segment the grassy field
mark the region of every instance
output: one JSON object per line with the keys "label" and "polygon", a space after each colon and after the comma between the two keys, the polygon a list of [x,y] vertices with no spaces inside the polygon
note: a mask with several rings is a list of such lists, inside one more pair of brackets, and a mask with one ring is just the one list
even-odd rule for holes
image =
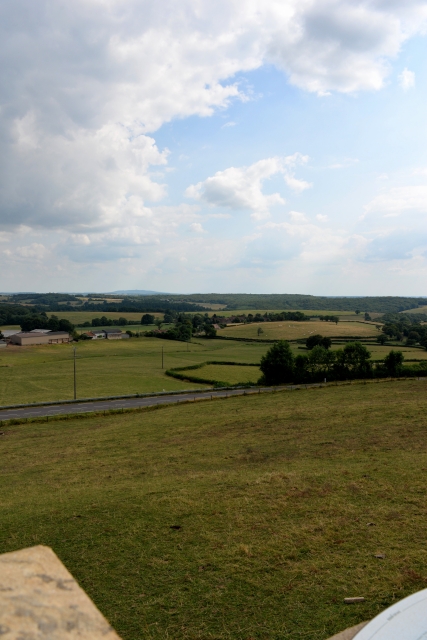
{"label": "grassy field", "polygon": [[[0,441],[2,468],[0,553],[38,544],[50,545],[125,640],[324,640],[342,629],[374,616],[390,604],[427,586],[427,555],[425,535],[427,449],[426,444],[427,384],[424,380],[349,386],[224,400],[164,408],[158,411],[6,427]],[[345,606],[342,598],[357,595],[367,599],[361,605]],[[375,554],[386,554],[382,561]]]}
{"label": "grassy field", "polygon": [[261,375],[261,372],[259,368],[255,366],[243,366],[235,365],[231,366],[223,365],[211,364],[194,371],[189,371],[188,373],[204,379],[222,381],[232,385],[236,385],[240,383],[247,383],[256,384]]}
{"label": "grassy field", "polygon": [[409,314],[414,313],[427,314],[427,306],[420,306],[414,309],[410,309],[405,311],[403,311],[400,313]]}
{"label": "grassy field", "polygon": [[[257,323],[242,325],[238,325],[220,330],[218,335],[225,336],[247,338],[274,339],[285,339],[289,340],[301,338],[306,338],[310,335],[315,334],[320,334],[324,336],[356,336],[367,337],[380,335],[375,325],[358,322],[333,323],[320,321],[298,322],[284,322],[261,323]],[[258,336],[258,328],[263,330],[262,334]]]}
{"label": "grassy field", "polygon": [[[259,361],[269,346],[258,343],[248,344],[217,340],[198,339],[187,347],[186,343],[148,338],[133,338],[129,340],[108,341],[104,340],[78,342],[77,347],[77,385],[78,397],[88,397],[186,389],[200,386],[193,383],[183,382],[166,376],[162,367],[161,352],[163,347],[165,369],[196,364],[209,360],[222,360],[253,363]],[[44,345],[31,347],[8,347],[0,352],[0,371],[2,383],[0,387],[0,405],[31,402],[70,399],[73,393],[72,345]]]}
{"label": "grassy field", "polygon": [[[89,397],[187,389],[202,386],[165,376],[165,369],[193,365],[212,360],[257,363],[271,345],[267,343],[249,343],[197,338],[189,344],[152,338],[133,338],[125,341],[84,341],[77,343],[77,385],[78,397]],[[73,392],[72,345],[43,345],[30,347],[8,347],[0,351],[0,405],[54,400],[71,399]],[[232,384],[247,381],[255,383],[259,376],[257,368],[219,365],[209,365],[193,372],[197,377],[220,380]],[[405,359],[427,360],[427,351],[413,348],[393,347],[403,351]],[[368,346],[374,360],[379,360],[388,354],[391,348],[373,343]],[[295,355],[309,353],[295,344],[290,346]],[[161,352],[163,347],[164,353],[164,369],[162,369]],[[333,345],[334,350],[343,345]]]}

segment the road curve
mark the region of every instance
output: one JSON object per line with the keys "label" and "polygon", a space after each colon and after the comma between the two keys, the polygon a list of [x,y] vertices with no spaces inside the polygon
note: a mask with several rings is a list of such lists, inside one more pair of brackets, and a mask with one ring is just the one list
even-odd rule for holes
{"label": "road curve", "polygon": [[[37,406],[16,408],[0,409],[0,421],[12,419],[38,418],[50,416],[80,414],[85,413],[137,408],[168,404],[177,404],[202,399],[224,398],[232,396],[251,395],[275,391],[274,387],[255,388],[250,389],[210,390],[205,392],[176,394],[136,398],[126,398],[110,400],[104,400],[76,403],[59,404],[44,406]],[[278,387],[277,390],[305,388],[306,384],[295,386]],[[324,386],[318,384],[306,386]]]}

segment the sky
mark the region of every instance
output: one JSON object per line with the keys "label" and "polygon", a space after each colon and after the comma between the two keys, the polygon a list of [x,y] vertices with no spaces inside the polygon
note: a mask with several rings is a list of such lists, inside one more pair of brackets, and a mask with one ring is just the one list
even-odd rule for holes
{"label": "sky", "polygon": [[106,292],[122,289],[145,289],[178,293],[204,292],[299,293],[318,295],[427,295],[427,0],[147,0],[2,0],[0,10],[0,291]]}

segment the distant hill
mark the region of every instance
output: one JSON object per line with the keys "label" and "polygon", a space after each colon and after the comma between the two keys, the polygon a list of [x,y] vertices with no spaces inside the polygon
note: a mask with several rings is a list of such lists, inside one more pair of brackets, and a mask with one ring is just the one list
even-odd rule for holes
{"label": "distant hill", "polygon": [[121,295],[139,295],[143,296],[160,295],[171,295],[165,292],[160,292],[148,290],[116,290],[118,291],[108,292],[108,293],[116,295],[120,294]]}
{"label": "distant hill", "polygon": [[395,313],[411,309],[416,309],[420,306],[427,305],[427,298],[423,297],[382,296],[340,297],[330,297],[292,294],[213,294],[169,295],[167,300],[201,304],[222,304],[229,310],[249,309],[260,310],[287,310],[352,311],[388,313]]}

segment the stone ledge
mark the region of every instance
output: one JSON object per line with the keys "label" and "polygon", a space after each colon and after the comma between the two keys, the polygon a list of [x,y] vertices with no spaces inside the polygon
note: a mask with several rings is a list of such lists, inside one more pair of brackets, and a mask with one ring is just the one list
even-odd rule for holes
{"label": "stone ledge", "polygon": [[347,629],[333,636],[328,640],[352,640],[362,628],[366,626],[369,622],[364,622],[357,625]]}
{"label": "stone ledge", "polygon": [[117,634],[51,549],[43,545],[0,555],[0,635],[6,640],[65,640],[121,640]]}

